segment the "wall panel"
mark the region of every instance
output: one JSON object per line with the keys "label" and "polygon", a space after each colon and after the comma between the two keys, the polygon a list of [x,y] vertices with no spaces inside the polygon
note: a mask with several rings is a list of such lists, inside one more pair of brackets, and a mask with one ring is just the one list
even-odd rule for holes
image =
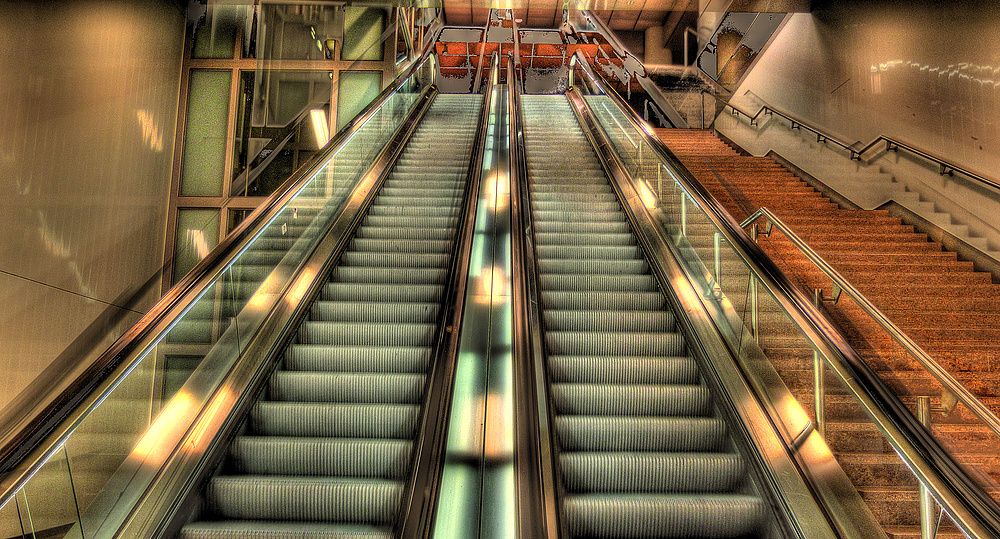
{"label": "wall panel", "polygon": [[995,177],[1000,157],[1000,5],[988,2],[954,1],[875,2],[851,0],[815,2],[813,14],[794,13],[735,94],[733,104],[756,111],[760,99],[848,140],[867,143],[882,134],[896,137]]}
{"label": "wall panel", "polygon": [[116,338],[129,322],[117,316],[105,327],[96,319],[118,309],[110,305],[125,302],[132,321],[159,296],[158,286],[137,298],[131,295],[161,269],[185,20],[182,10],[173,1],[125,2],[78,0],[27,2],[0,0],[0,104],[0,290],[0,300],[6,306],[0,314],[1,409],[68,348],[86,330],[97,350]]}

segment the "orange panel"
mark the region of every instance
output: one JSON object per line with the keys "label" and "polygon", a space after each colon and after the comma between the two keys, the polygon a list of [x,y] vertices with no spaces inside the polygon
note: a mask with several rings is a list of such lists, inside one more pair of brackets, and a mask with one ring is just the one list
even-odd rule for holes
{"label": "orange panel", "polygon": [[443,67],[451,68],[458,67],[464,67],[468,65],[468,57],[464,56],[438,55],[439,64]]}
{"label": "orange panel", "polygon": [[531,67],[536,68],[547,69],[556,68],[562,66],[563,62],[562,58],[540,57],[533,57],[531,63]]}
{"label": "orange panel", "polygon": [[551,44],[538,44],[534,46],[534,50],[533,54],[537,56],[562,57],[566,48],[565,46],[559,46]]}
{"label": "orange panel", "polygon": [[452,55],[468,55],[468,47],[467,43],[461,42],[448,42],[446,45],[447,54]]}

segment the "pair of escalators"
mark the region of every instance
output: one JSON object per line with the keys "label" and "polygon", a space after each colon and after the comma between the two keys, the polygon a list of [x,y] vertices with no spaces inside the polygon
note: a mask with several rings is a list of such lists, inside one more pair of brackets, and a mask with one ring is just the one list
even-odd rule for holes
{"label": "pair of escalators", "polygon": [[[461,418],[446,418],[454,372],[443,366],[444,341],[481,328],[459,327],[461,310],[455,306],[467,265],[478,190],[471,186],[478,166],[481,170],[489,116],[503,114],[489,96],[441,94],[429,87],[395,113],[388,106],[360,115],[372,121],[338,157],[281,206],[181,318],[160,321],[163,340],[184,350],[210,349],[206,357],[164,356],[162,379],[151,380],[164,405],[127,418],[151,422],[133,450],[100,443],[113,437],[128,409],[122,406],[149,401],[145,373],[153,367],[118,366],[102,397],[95,389],[90,424],[97,425],[96,436],[70,413],[50,446],[39,444],[38,461],[50,467],[37,474],[42,482],[64,461],[75,505],[50,524],[37,517],[46,502],[30,481],[43,465],[24,472],[22,484],[0,519],[11,514],[53,536],[111,536],[132,523],[185,539],[343,538],[429,535],[442,457],[443,429]],[[565,96],[521,96],[509,110],[524,131],[517,149],[533,270],[511,278],[535,291],[544,357],[538,359],[540,399],[524,407],[542,409],[552,436],[529,436],[531,448],[514,447],[519,476],[544,474],[555,488],[519,497],[518,514],[555,503],[557,515],[543,527],[517,530],[524,537],[774,537],[785,535],[753,462],[761,460],[734,439],[731,413],[722,412],[620,195]],[[272,280],[308,250],[338,235],[304,311],[297,306],[282,332],[270,335],[267,359],[246,358],[246,334],[257,301],[266,302]],[[247,398],[233,402],[217,399],[194,411],[178,406],[194,401],[192,387],[216,398],[230,387],[218,381],[245,376]],[[224,417],[189,455],[180,437],[202,432],[200,420]],[[101,457],[93,473],[74,474],[72,450]],[[388,171],[378,172],[375,190],[354,201],[373,158]],[[236,340],[234,360],[261,367],[224,364],[226,338]],[[280,312],[282,300],[299,293],[292,283],[268,312]],[[402,141],[390,158],[385,132]],[[342,223],[340,209],[354,203],[359,209]],[[139,503],[163,495],[136,518]],[[414,119],[406,129],[391,127],[402,116]],[[413,88],[400,82],[398,102]],[[318,217],[334,223],[319,233]],[[552,455],[535,463],[524,454]],[[532,410],[514,410],[519,418],[531,416]]]}
{"label": "pair of escalators", "polygon": [[[442,304],[458,226],[481,97],[473,95],[438,95],[406,146],[297,333],[217,470],[205,485],[201,503],[178,534],[185,538],[275,537],[392,537],[399,528],[404,494],[411,476],[436,336],[442,322]],[[766,500],[756,492],[745,461],[735,447],[664,296],[597,157],[563,96],[524,96],[522,113],[542,315],[559,490],[561,533],[571,537],[768,537],[773,532]]]}

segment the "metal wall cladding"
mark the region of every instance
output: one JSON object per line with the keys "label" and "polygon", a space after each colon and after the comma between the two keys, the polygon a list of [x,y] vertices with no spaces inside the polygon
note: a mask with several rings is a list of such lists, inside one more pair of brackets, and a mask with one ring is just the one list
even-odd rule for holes
{"label": "metal wall cladding", "polygon": [[822,4],[811,14],[794,14],[735,93],[734,104],[755,111],[761,100],[847,139],[867,143],[882,134],[899,138],[973,169],[989,173],[996,170],[1000,151],[1000,14],[999,7],[987,2],[941,2],[876,3],[857,0]]}
{"label": "metal wall cladding", "polygon": [[[108,345],[159,296],[158,283],[137,298],[129,297],[161,269],[185,22],[183,10],[169,0],[117,3],[88,0],[34,3],[0,0],[0,97],[0,299],[5,307],[0,315],[0,407],[4,406],[75,340],[74,356]],[[112,307],[130,302],[134,312]]]}

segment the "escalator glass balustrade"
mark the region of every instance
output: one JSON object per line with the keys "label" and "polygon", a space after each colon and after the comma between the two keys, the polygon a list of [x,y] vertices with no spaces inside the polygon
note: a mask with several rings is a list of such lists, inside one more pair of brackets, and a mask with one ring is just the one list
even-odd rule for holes
{"label": "escalator glass balustrade", "polygon": [[391,537],[411,468],[424,394],[460,214],[481,95],[438,95],[415,132],[311,310],[259,402],[253,407],[244,432],[233,441],[220,472],[210,480],[199,520],[182,528],[181,538],[264,537],[301,532],[313,537]]}

